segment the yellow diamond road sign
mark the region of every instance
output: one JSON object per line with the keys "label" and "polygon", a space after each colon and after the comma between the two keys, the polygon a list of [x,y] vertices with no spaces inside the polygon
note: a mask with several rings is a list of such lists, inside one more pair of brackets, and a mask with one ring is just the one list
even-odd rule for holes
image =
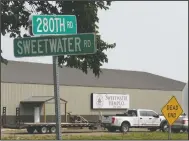
{"label": "yellow diamond road sign", "polygon": [[176,98],[176,97],[173,96],[168,102],[162,109],[161,111],[164,116],[165,117],[169,124],[170,125],[172,125],[179,117],[183,112],[183,110],[179,103],[178,102]]}

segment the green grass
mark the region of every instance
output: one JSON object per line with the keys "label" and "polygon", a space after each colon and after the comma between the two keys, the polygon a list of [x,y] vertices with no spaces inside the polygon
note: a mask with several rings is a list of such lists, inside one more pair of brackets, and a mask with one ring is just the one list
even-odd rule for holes
{"label": "green grass", "polygon": [[[167,140],[168,138],[168,133],[156,132],[129,132],[131,133],[123,134],[110,134],[104,135],[99,133],[99,135],[63,135],[63,139],[66,140]],[[39,135],[35,134],[37,135],[15,135],[4,137],[3,136],[2,140],[53,140],[55,139],[55,135]],[[188,138],[188,134],[184,133],[173,134],[172,132],[171,137],[171,139],[174,140],[187,140]]]}

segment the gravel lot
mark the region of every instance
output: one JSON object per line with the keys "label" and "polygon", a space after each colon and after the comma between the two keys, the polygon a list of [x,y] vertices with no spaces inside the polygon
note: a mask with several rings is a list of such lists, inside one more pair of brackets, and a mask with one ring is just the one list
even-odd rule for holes
{"label": "gravel lot", "polygon": [[[100,135],[98,136],[109,134],[123,134],[119,132],[117,132],[111,133],[105,130],[99,130],[101,129],[95,130],[93,130],[93,131],[86,128],[87,129],[83,128],[85,129],[64,129],[62,130],[62,134],[67,136],[72,135],[72,136],[75,135],[98,135],[96,136]],[[32,135],[30,134],[29,135],[25,129],[2,129],[2,136],[16,136],[14,137],[19,136],[30,136]],[[131,129],[131,132],[147,132],[147,129]],[[41,134],[35,133],[36,134],[31,134],[33,135],[42,136],[44,136],[48,134],[43,135],[45,134]]]}

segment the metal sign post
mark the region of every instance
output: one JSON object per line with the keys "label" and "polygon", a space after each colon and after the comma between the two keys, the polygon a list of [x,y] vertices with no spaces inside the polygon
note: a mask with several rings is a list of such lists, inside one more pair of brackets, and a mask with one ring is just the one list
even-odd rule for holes
{"label": "metal sign post", "polygon": [[[1,108],[1,91],[0,92],[0,139],[1,141],[1,137],[2,125],[2,121]],[[1,4],[2,6],[1,1],[1,0],[0,1],[0,13],[2,9]],[[1,12],[0,14],[0,28],[1,28]],[[1,36],[0,38],[0,51],[1,49]],[[3,58],[0,57],[0,61],[3,61],[1,59]],[[1,29],[0,29],[0,33],[1,33]],[[1,85],[0,88],[1,89]],[[1,35],[2,34],[0,34],[0,35]],[[2,54],[1,53],[1,55],[2,55]],[[1,64],[0,63],[0,65],[1,65]]]}
{"label": "metal sign post", "polygon": [[60,101],[59,86],[59,78],[58,63],[58,56],[54,56],[52,57],[53,61],[53,70],[54,86],[54,90],[55,106],[56,122],[56,138],[57,140],[61,140],[62,139],[61,134],[61,121],[60,106]]}
{"label": "metal sign post", "polygon": [[169,125],[168,136],[168,140],[171,140],[171,125]]}
{"label": "metal sign post", "polygon": [[[34,15],[29,17],[30,31],[32,31],[32,35],[49,35],[47,36],[39,37],[33,36],[35,37],[20,38],[14,39],[14,57],[23,57],[46,56],[52,56],[53,62],[53,69],[54,91],[55,107],[56,125],[56,140],[62,140],[61,131],[61,120],[60,105],[59,82],[58,58],[59,55],[78,55],[95,54],[97,50],[96,41],[96,35],[93,33],[89,33],[77,34],[77,21],[76,16],[72,15]],[[28,43],[29,51],[25,49],[25,44]],[[52,44],[53,41],[59,44]],[[57,36],[51,36],[55,34]],[[52,27],[48,24],[53,25]],[[32,45],[29,43],[32,42]]]}
{"label": "metal sign post", "polygon": [[[33,15],[32,18],[32,33],[35,35],[51,35],[55,34],[56,36],[57,32],[59,34],[72,34],[77,33],[77,29],[76,22],[77,24],[76,16],[74,15]],[[60,140],[62,139],[61,132],[61,123],[60,104],[59,83],[59,79],[58,62],[58,56],[54,56],[52,57],[53,63],[53,71],[54,89],[55,108],[56,122],[56,140]],[[56,22],[56,28],[54,25],[53,28],[50,26],[47,25],[51,24],[55,24]],[[59,20],[59,22],[56,21]]]}

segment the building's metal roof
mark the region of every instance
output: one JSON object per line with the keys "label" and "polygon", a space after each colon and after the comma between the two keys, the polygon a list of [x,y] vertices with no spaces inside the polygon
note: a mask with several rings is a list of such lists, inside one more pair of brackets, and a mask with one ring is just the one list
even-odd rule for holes
{"label": "building's metal roof", "polygon": [[[172,91],[182,91],[186,83],[153,74],[145,72],[133,71],[118,70],[110,69],[102,69],[102,73],[99,78],[96,78],[92,72],[93,71],[89,71],[87,75],[80,70],[72,68],[63,67],[59,69],[60,81],[60,85],[74,86],[78,86],[101,87],[116,88],[139,89],[159,90]],[[1,64],[1,82],[10,83],[23,83],[42,84],[53,85],[53,69],[52,64],[45,64],[26,62],[9,61],[8,65]]]}
{"label": "building's metal roof", "polygon": [[[20,101],[20,103],[43,103],[51,100],[55,98],[52,96],[32,96],[24,100]],[[62,101],[66,103],[68,102],[66,100],[60,99]]]}

